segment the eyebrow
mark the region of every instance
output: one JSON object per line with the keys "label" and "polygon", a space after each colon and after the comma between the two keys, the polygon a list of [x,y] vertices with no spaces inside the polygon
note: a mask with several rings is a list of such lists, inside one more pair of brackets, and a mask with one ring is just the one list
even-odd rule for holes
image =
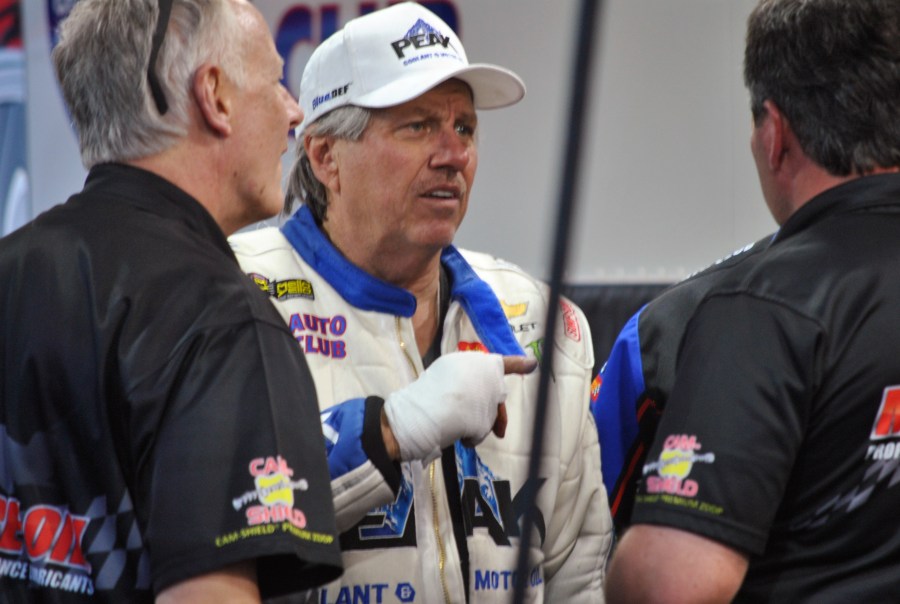
{"label": "eyebrow", "polygon": [[[398,106],[382,108],[373,110],[376,114],[380,113],[384,116],[392,116],[398,119],[401,119],[412,116],[424,119],[434,119],[443,120],[447,114],[443,106],[437,109],[433,108],[430,104],[414,104],[402,109]],[[455,121],[465,120],[463,121],[478,122],[478,117],[477,111],[472,111],[464,110],[456,113]]]}

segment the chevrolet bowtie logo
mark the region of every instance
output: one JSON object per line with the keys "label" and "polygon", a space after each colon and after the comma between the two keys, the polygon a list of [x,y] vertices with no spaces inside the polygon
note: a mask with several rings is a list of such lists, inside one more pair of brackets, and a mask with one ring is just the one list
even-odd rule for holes
{"label": "chevrolet bowtie logo", "polygon": [[527,310],[527,303],[520,303],[508,304],[504,301],[500,299],[500,303],[506,317],[510,319],[524,315]]}

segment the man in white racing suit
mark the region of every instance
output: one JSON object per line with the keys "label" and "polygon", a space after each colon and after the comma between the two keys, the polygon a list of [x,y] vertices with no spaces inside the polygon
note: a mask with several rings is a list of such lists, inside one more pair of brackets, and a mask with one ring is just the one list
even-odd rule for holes
{"label": "man in white racing suit", "polygon": [[[458,250],[451,243],[466,208],[477,164],[476,111],[514,104],[525,94],[520,78],[502,67],[468,63],[460,41],[444,21],[418,4],[404,3],[353,20],[314,52],[303,74],[300,102],[306,116],[298,131],[298,158],[290,179],[291,194],[305,202],[280,229],[268,228],[232,236],[231,244],[244,270],[266,291],[303,349],[317,388],[345,569],[343,577],[310,595],[314,602],[506,602],[512,597],[527,490],[536,487],[538,511],[531,531],[526,600],[530,602],[601,602],[606,560],[611,544],[611,523],[600,471],[597,434],[588,406],[593,357],[590,333],[583,312],[565,298],[559,302],[558,330],[547,342],[556,347],[539,475],[526,485],[539,375],[502,375],[531,367],[509,368],[511,357],[539,358],[544,347],[548,289],[515,266],[480,253]],[[468,401],[498,388],[506,406],[484,410]]]}

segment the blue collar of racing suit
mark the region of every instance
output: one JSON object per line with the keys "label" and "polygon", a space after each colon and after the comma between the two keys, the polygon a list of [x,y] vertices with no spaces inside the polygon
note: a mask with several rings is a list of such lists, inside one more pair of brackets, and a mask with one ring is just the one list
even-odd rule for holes
{"label": "blue collar of racing suit", "polygon": [[[349,262],[328,239],[316,223],[308,207],[304,204],[280,229],[300,256],[350,304],[362,310],[380,312],[409,318],[415,313],[416,299],[410,292],[376,278]],[[479,277],[455,247],[451,245],[442,251],[441,262],[447,272],[451,285],[451,298],[461,304],[484,345],[492,352],[508,355],[525,355],[523,350],[513,335],[499,301],[490,286]]]}

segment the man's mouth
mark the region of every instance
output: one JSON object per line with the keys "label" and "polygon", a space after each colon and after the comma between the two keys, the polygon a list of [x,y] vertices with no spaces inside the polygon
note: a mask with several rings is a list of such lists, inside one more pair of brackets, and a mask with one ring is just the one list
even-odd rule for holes
{"label": "man's mouth", "polygon": [[425,191],[422,195],[424,197],[440,200],[462,199],[462,193],[458,187],[437,187],[433,189]]}

